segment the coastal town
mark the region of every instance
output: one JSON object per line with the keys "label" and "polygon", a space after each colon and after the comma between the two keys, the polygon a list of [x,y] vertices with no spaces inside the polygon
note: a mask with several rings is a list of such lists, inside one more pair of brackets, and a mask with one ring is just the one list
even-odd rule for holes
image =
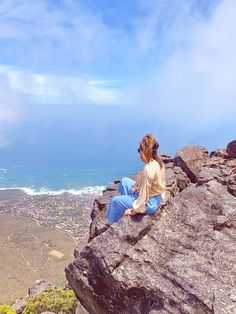
{"label": "coastal town", "polygon": [[[15,190],[11,192],[11,198],[5,197],[6,198],[0,196],[0,212],[8,213],[24,217],[29,217],[37,220],[42,225],[59,229],[67,232],[77,239],[83,237],[87,231],[90,223],[90,212],[95,198],[102,194],[101,192],[85,193],[78,194],[78,195],[67,192],[57,195],[44,194],[40,195],[29,195],[20,190]],[[3,190],[0,194],[4,194]]]}

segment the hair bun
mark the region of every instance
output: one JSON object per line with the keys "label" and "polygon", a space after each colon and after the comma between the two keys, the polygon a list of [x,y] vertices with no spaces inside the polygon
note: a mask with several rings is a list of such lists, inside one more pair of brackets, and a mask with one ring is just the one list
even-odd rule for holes
{"label": "hair bun", "polygon": [[153,147],[153,151],[154,150],[158,149],[159,146],[158,143],[155,143]]}

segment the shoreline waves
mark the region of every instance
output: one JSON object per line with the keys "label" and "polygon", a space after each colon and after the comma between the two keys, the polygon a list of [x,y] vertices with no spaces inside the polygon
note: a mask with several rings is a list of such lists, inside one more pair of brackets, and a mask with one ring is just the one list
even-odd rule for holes
{"label": "shoreline waves", "polygon": [[93,194],[101,194],[102,192],[106,187],[107,186],[86,186],[86,187],[75,189],[67,189],[53,190],[49,190],[45,188],[35,189],[31,187],[8,187],[0,188],[0,191],[22,191],[26,194],[31,196],[42,195],[61,195],[64,193],[69,193],[74,195]]}
{"label": "shoreline waves", "polygon": [[65,190],[51,191],[43,189],[37,191],[29,188],[0,188],[0,212],[15,214],[22,217],[26,217],[35,218],[42,225],[63,230],[73,235],[77,240],[84,236],[88,229],[91,220],[90,215],[93,204],[96,198],[102,195],[102,193],[105,188],[104,186],[88,186],[81,189]]}

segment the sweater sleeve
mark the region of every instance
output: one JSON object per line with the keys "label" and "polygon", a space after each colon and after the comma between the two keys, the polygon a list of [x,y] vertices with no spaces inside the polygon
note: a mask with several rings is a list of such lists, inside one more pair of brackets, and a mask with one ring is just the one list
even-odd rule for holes
{"label": "sweater sleeve", "polygon": [[133,191],[135,191],[139,190],[140,186],[140,182],[142,174],[142,169],[138,174],[136,179],[135,182],[134,186],[132,188]]}
{"label": "sweater sleeve", "polygon": [[146,205],[148,201],[150,193],[150,188],[152,184],[154,179],[155,173],[149,169],[148,165],[146,165],[143,170],[142,173],[142,175],[140,179],[140,189],[138,198],[133,202],[132,206],[134,211],[138,213],[144,213],[146,209]]}

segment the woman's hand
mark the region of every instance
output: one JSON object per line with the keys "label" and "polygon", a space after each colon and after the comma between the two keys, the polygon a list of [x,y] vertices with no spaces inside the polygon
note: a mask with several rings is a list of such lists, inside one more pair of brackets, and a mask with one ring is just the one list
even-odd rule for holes
{"label": "woman's hand", "polygon": [[124,215],[125,216],[132,216],[136,214],[136,212],[131,208],[127,209],[126,208]]}
{"label": "woman's hand", "polygon": [[136,189],[135,187],[132,187],[131,190],[132,193],[135,193]]}

